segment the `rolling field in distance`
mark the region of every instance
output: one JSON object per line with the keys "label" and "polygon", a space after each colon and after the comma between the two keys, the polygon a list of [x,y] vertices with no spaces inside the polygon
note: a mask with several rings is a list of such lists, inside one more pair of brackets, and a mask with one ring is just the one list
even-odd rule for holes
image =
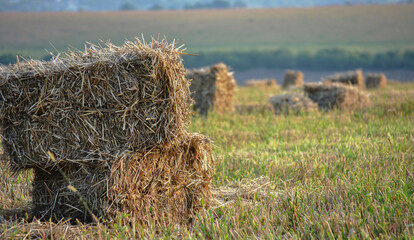
{"label": "rolling field in distance", "polygon": [[[390,82],[384,90],[369,90],[373,107],[348,112],[336,110],[328,112],[276,116],[270,112],[228,113],[223,115],[212,113],[206,117],[194,116],[190,128],[192,132],[198,131],[214,139],[216,162],[213,197],[223,202],[213,202],[213,206],[205,213],[199,216],[192,228],[174,227],[159,229],[152,227],[143,229],[138,226],[127,226],[117,223],[113,224],[71,225],[66,222],[57,223],[20,220],[5,221],[0,218],[0,239],[89,239],[93,238],[106,239],[162,238],[169,239],[309,239],[313,238],[322,239],[412,239],[414,235],[414,83],[403,84]],[[4,162],[0,161],[0,213],[15,208],[19,211],[29,208],[31,183],[34,175],[29,171],[12,176]],[[282,92],[277,89],[263,89],[240,86],[234,100],[238,106],[256,103],[264,104],[269,96]],[[127,214],[118,218],[128,218]]]}
{"label": "rolling field in distance", "polygon": [[377,52],[399,49],[403,50],[414,49],[414,13],[414,4],[404,5],[360,6],[341,6],[310,8],[304,8],[241,10],[188,11],[120,12],[66,12],[44,13],[0,13],[0,54],[17,54],[39,58],[46,55],[45,49],[56,53],[55,48],[59,51],[64,51],[70,46],[82,49],[85,42],[97,43],[98,40],[110,40],[117,44],[122,43],[126,38],[131,40],[142,33],[147,40],[153,35],[166,36],[168,40],[176,39],[182,41],[191,53],[199,51],[228,51],[271,50],[285,48],[295,51],[304,50],[314,51],[319,49],[336,47]]}

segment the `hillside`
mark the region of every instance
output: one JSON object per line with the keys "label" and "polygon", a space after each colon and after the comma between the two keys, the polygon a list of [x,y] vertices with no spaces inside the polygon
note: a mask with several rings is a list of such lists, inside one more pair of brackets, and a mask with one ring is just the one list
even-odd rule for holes
{"label": "hillside", "polygon": [[412,28],[414,24],[414,5],[376,5],[374,6],[338,6],[311,8],[213,10],[167,11],[94,12],[1,13],[0,18],[0,56],[5,64],[15,61],[15,54],[35,58],[42,58],[50,52],[64,51],[70,46],[81,49],[86,41],[97,43],[99,39],[112,41],[117,44],[142,34],[147,40],[154,36],[181,41],[187,48],[187,52],[199,54],[200,57],[186,57],[187,66],[196,67],[220,61],[224,61],[235,68],[274,67],[285,68],[300,67],[314,68],[395,67],[414,67],[414,32]]}
{"label": "hillside", "polygon": [[164,0],[149,1],[137,0],[122,0],[118,1],[102,0],[99,1],[95,0],[35,0],[28,1],[13,0],[0,0],[0,11],[21,11],[25,12],[38,11],[107,11],[128,10],[135,9],[139,10],[158,9],[170,9],[203,8],[241,8],[239,7],[254,8],[281,7],[309,7],[316,6],[339,5],[381,4],[388,4],[405,3],[414,2],[411,0],[321,0],[317,1],[313,0],[300,0],[296,1],[280,0],[212,0],[208,1],[192,0],[172,0],[168,1]]}

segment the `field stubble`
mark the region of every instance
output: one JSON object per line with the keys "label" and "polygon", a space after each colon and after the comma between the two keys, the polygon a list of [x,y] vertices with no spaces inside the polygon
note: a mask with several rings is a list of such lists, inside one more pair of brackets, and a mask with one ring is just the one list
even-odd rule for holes
{"label": "field stubble", "polygon": [[[190,129],[210,136],[215,140],[216,170],[213,183],[216,203],[190,227],[171,226],[165,229],[148,228],[143,230],[140,226],[125,226],[118,224],[71,225],[67,222],[54,223],[50,222],[28,221],[23,210],[30,207],[30,185],[33,177],[30,171],[12,175],[3,162],[0,171],[0,208],[6,219],[0,219],[0,238],[74,238],[78,239],[99,238],[153,238],[157,237],[174,238],[274,238],[386,238],[390,237],[413,238],[414,232],[414,84],[402,84],[391,82],[385,89],[369,91],[374,107],[348,112],[335,111],[293,115],[275,115],[270,112],[235,114],[210,114],[206,117],[194,116]],[[264,103],[267,97],[281,90],[241,87],[236,94],[235,104]],[[18,218],[7,217],[20,212]],[[128,215],[119,216],[119,222]]]}

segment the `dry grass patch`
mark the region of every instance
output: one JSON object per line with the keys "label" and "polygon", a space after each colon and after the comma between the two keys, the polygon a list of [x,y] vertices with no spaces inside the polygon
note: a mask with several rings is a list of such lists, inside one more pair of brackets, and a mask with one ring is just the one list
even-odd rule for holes
{"label": "dry grass patch", "polygon": [[287,114],[292,113],[294,114],[305,113],[319,110],[318,109],[318,105],[310,99],[304,95],[295,93],[290,93],[292,94],[283,94],[274,96],[269,99],[269,102],[273,105],[274,111],[277,114]]}

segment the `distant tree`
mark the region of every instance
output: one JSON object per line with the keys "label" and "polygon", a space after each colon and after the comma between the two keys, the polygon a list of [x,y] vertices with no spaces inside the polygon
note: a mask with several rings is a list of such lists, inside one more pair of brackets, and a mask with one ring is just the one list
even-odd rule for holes
{"label": "distant tree", "polygon": [[0,64],[6,65],[16,63],[16,56],[12,54],[2,54],[4,55],[0,55]]}
{"label": "distant tree", "polygon": [[129,2],[125,2],[127,3],[122,4],[120,8],[121,11],[128,11],[135,10],[135,6],[131,3]]}
{"label": "distant tree", "polygon": [[230,3],[228,1],[222,0],[216,0],[212,1],[209,5],[210,5],[210,8],[230,8]]}
{"label": "distant tree", "polygon": [[246,8],[247,6],[247,4],[243,1],[239,0],[235,2],[233,6],[235,8]]}
{"label": "distant tree", "polygon": [[153,11],[160,10],[164,10],[163,6],[160,4],[155,4],[153,5],[148,9]]}

